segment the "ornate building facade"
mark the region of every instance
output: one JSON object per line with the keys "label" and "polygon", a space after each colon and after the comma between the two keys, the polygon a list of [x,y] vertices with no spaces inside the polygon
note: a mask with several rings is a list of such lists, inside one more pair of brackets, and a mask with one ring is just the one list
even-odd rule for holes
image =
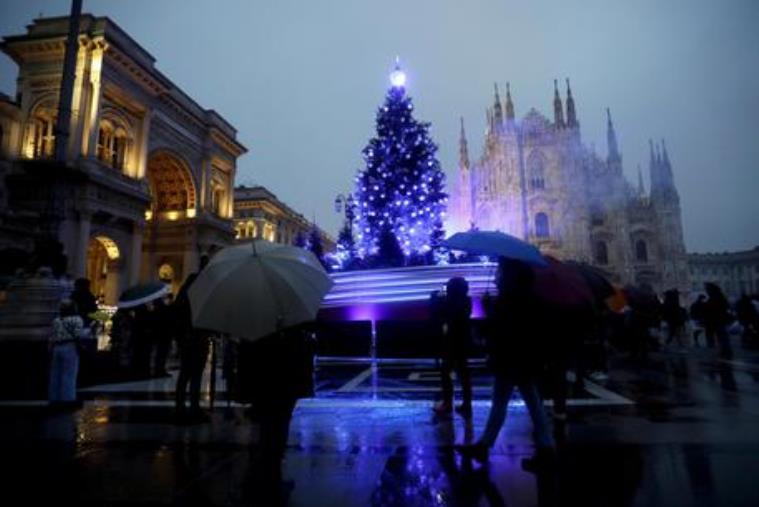
{"label": "ornate building facade", "polygon": [[574,98],[567,79],[565,106],[554,81],[553,122],[533,108],[520,120],[515,117],[515,107],[507,84],[505,101],[501,100],[496,86],[494,105],[486,110],[487,125],[483,153],[477,161],[470,161],[463,120],[461,126],[459,166],[452,193],[447,229],[449,233],[474,228],[503,231],[536,244],[544,253],[560,258],[586,261],[604,270],[619,284],[649,284],[659,291],[675,287],[686,293],[690,289],[687,260],[684,245],[679,198],[666,145],[651,144],[650,172],[651,192],[645,192],[640,171],[637,189],[623,176],[623,164],[611,115],[607,109],[607,155],[603,158],[583,144]]}
{"label": "ornate building facade", "polygon": [[[235,237],[238,242],[243,242],[261,239],[272,242],[289,245],[295,245],[300,237],[307,240],[315,225],[302,215],[277,198],[272,192],[262,186],[247,187],[242,184],[234,188],[234,207]],[[334,251],[336,247],[335,239],[317,227],[320,235],[325,253]]]}
{"label": "ornate building facade", "polygon": [[15,97],[0,96],[0,248],[30,251],[38,238],[54,236],[62,243],[71,276],[91,278],[94,292],[111,305],[127,285],[159,277],[177,287],[197,266],[198,256],[234,241],[233,214],[233,189],[237,158],[247,151],[236,139],[236,130],[215,111],[202,108],[155,67],[155,59],[109,18],[81,15],[80,20],[68,140],[64,163],[52,160],[54,147],[68,17],[35,19],[25,34],[5,37],[0,48],[20,66]]}
{"label": "ornate building facade", "polygon": [[733,302],[743,295],[759,295],[759,245],[750,250],[716,253],[688,253],[688,260],[693,294],[704,292],[704,284],[708,282],[715,283],[721,287],[727,297]]}

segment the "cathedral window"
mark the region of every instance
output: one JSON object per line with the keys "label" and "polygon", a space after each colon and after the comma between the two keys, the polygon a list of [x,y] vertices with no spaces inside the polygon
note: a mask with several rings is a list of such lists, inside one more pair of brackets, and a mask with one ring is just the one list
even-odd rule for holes
{"label": "cathedral window", "polygon": [[595,254],[595,262],[600,265],[604,265],[608,264],[608,251],[607,244],[603,241],[599,241],[596,243]]}
{"label": "cathedral window", "polygon": [[638,240],[635,245],[636,260],[640,262],[648,262],[648,257],[647,246],[646,242],[642,240]]}
{"label": "cathedral window", "polygon": [[591,225],[598,226],[603,225],[604,221],[604,217],[602,208],[597,202],[593,202],[590,207],[590,215]]}
{"label": "cathedral window", "polygon": [[535,220],[535,235],[540,238],[546,238],[550,236],[549,223],[548,216],[544,213],[541,212],[536,215]]}
{"label": "cathedral window", "polygon": [[46,158],[53,157],[55,138],[54,133],[54,128],[56,117],[53,107],[50,105],[37,107],[31,117],[27,127],[27,143],[25,153],[28,158]]}
{"label": "cathedral window", "polygon": [[125,167],[128,144],[128,138],[126,130],[121,127],[116,127],[108,120],[103,120],[100,124],[98,132],[98,138],[96,150],[96,157],[106,165],[118,170],[123,171]]}
{"label": "cathedral window", "polygon": [[527,170],[529,186],[532,190],[541,190],[545,189],[545,157],[538,151],[534,151],[529,157],[527,163]]}

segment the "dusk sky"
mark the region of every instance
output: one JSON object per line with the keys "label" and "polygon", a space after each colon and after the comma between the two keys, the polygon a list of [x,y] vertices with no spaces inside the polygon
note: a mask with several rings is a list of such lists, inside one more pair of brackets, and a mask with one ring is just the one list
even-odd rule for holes
{"label": "dusk sky", "polygon": [[[747,249],[759,243],[759,0],[585,0],[581,1],[505,0],[387,0],[380,2],[352,0],[213,0],[84,0],[84,12],[109,16],[156,58],[158,68],[204,107],[217,110],[238,129],[238,137],[251,151],[239,160],[237,183],[264,185],[293,207],[334,234],[340,221],[332,205],[336,194],[350,191],[362,148],[373,133],[375,111],[383,99],[394,58],[399,54],[409,77],[408,90],[414,98],[417,118],[432,122],[432,135],[440,147],[439,157],[450,179],[457,169],[459,116],[465,117],[472,157],[479,156],[483,139],[485,108],[492,103],[493,82],[510,83],[518,117],[533,107],[550,116],[554,78],[571,79],[584,141],[605,155],[605,107],[611,107],[629,180],[636,182],[639,163],[648,186],[648,138],[666,139],[681,200],[687,249],[696,252]],[[4,0],[0,5],[0,35],[20,34],[34,17],[68,14],[68,0]],[[0,91],[14,95],[17,70],[11,59],[0,55]]]}

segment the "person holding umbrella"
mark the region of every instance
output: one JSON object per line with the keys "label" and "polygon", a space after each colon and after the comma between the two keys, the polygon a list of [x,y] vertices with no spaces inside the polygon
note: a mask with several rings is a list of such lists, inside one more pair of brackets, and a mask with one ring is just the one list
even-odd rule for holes
{"label": "person holding umbrella", "polygon": [[[209,257],[205,255],[200,258],[199,271],[189,275],[180,289],[174,304],[178,327],[177,336],[180,360],[180,370],[177,379],[175,394],[175,407],[177,422],[182,423],[188,421],[207,422],[210,418],[200,409],[200,390],[203,373],[208,356],[210,343],[208,330],[193,326],[191,304],[189,296],[189,291],[209,262]],[[186,400],[188,384],[190,393],[190,409],[187,413]]]}
{"label": "person holding umbrella", "polygon": [[490,449],[494,444],[505,419],[513,388],[518,388],[527,407],[533,424],[533,434],[536,444],[536,456],[523,461],[524,468],[533,468],[552,463],[555,455],[555,446],[538,389],[538,379],[542,366],[543,359],[535,327],[543,318],[541,310],[542,305],[533,293],[534,273],[528,264],[522,261],[500,257],[497,278],[498,295],[488,310],[489,327],[488,340],[489,365],[495,377],[491,407],[484,433],[476,444],[455,446],[463,456],[473,458],[481,462],[487,461]]}
{"label": "person holding umbrella", "polygon": [[313,348],[309,339],[308,326],[314,320],[323,299],[333,283],[314,254],[304,249],[257,240],[250,244],[228,247],[218,252],[206,268],[202,270],[186,292],[189,298],[193,326],[226,334],[240,340],[239,384],[247,387],[247,400],[253,403],[252,411],[259,423],[258,445],[268,500],[280,503],[282,498],[281,464],[285,452],[290,422],[297,399],[312,394]]}
{"label": "person holding umbrella", "polygon": [[250,414],[253,420],[259,424],[258,446],[251,449],[251,457],[258,458],[260,488],[267,500],[278,505],[295,485],[290,481],[283,481],[281,469],[287,445],[290,424],[297,401],[314,395],[313,366],[315,350],[308,323],[296,326],[284,328],[253,342],[243,341],[240,348],[241,352],[239,363],[239,382],[246,387],[246,399],[251,405]]}

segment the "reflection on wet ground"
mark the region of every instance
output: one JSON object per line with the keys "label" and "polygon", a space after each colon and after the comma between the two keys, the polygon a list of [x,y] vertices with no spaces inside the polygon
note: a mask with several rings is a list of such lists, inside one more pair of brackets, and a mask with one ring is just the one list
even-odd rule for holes
{"label": "reflection on wet ground", "polygon": [[[669,349],[653,355],[647,362],[616,358],[608,382],[590,382],[574,392],[568,423],[556,466],[537,475],[524,470],[520,461],[533,453],[529,417],[516,399],[487,466],[464,460],[453,451],[453,444],[471,441],[482,432],[487,414],[490,379],[483,368],[476,373],[476,403],[471,425],[460,418],[435,419],[429,411],[438,381],[433,366],[427,363],[385,365],[375,368],[362,364],[322,364],[318,371],[318,397],[300,402],[292,423],[284,474],[295,481],[289,505],[460,506],[485,505],[686,506],[759,505],[759,491],[753,478],[759,465],[759,353],[738,349],[733,360],[720,359],[709,349]],[[0,436],[4,505],[52,502],[79,505],[261,505],[256,454],[250,448],[257,440],[257,428],[245,418],[243,407],[227,403],[222,388],[209,425],[173,426],[170,379],[116,386],[98,386],[81,394],[86,405],[76,412],[52,414],[39,404],[0,403]]]}

